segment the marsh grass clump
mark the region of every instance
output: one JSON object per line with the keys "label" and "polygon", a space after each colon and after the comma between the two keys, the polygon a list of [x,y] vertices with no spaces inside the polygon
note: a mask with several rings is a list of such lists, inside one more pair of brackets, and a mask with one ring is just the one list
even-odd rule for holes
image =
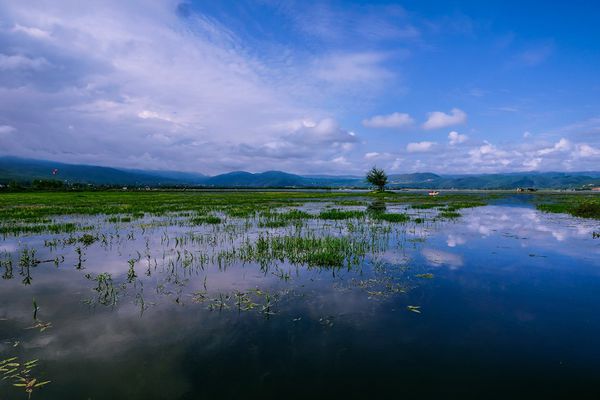
{"label": "marsh grass clump", "polygon": [[87,234],[85,234],[78,238],[78,242],[79,242],[85,246],[89,246],[95,242],[99,239],[98,236],[85,233]]}
{"label": "marsh grass clump", "polygon": [[578,205],[573,209],[572,214],[579,217],[600,219],[600,202],[586,201]]}
{"label": "marsh grass clump", "polygon": [[278,213],[269,211],[261,213],[261,219],[259,223],[259,227],[274,228],[278,228],[287,226],[293,223],[296,224],[300,223],[303,220],[313,218],[311,214],[300,210],[294,209],[284,212]]}
{"label": "marsh grass clump", "polygon": [[254,216],[256,211],[256,208],[249,206],[245,206],[243,207],[236,207],[226,208],[225,213],[229,216],[235,218],[249,218]]}
{"label": "marsh grass clump", "polygon": [[33,234],[50,233],[54,234],[63,233],[70,233],[83,230],[89,230],[94,228],[81,226],[75,223],[62,223],[40,224],[9,224],[11,223],[0,226],[0,235],[12,235],[17,236],[23,234]]}
{"label": "marsh grass clump", "polygon": [[266,265],[276,261],[287,261],[293,264],[303,264],[312,267],[341,267],[345,265],[354,265],[364,258],[369,250],[368,243],[351,239],[347,237],[323,236],[276,236],[260,235],[255,243],[246,243],[245,247],[238,252],[245,261],[254,261]]}
{"label": "marsh grass clump", "polygon": [[373,218],[377,220],[385,221],[393,223],[398,223],[407,222],[411,219],[410,218],[407,214],[401,213],[375,213],[374,215],[373,213]]}
{"label": "marsh grass clump", "polygon": [[351,210],[332,209],[328,210],[324,210],[317,216],[321,219],[330,220],[340,220],[358,218],[364,218],[365,214],[365,211]]}
{"label": "marsh grass clump", "polygon": [[583,218],[587,218],[600,219],[600,198],[597,194],[587,195],[582,194],[574,195],[550,195],[546,194],[536,196],[535,200],[537,209],[544,212],[555,213],[564,213]]}
{"label": "marsh grass clump", "polygon": [[442,210],[438,215],[438,217],[442,218],[451,219],[455,219],[461,217],[461,215],[459,212],[446,209],[444,210]]}

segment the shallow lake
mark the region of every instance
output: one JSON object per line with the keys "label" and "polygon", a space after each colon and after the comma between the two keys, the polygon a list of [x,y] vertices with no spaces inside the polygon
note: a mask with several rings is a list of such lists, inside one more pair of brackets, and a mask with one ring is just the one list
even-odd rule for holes
{"label": "shallow lake", "polygon": [[[313,398],[446,398],[467,397],[490,398],[599,398],[600,346],[600,240],[591,235],[600,228],[598,222],[557,214],[545,214],[525,205],[499,204],[461,210],[462,216],[454,219],[432,219],[432,210],[407,210],[402,206],[388,206],[388,212],[409,212],[412,221],[402,223],[374,222],[367,219],[309,220],[284,226],[261,226],[257,219],[227,218],[220,224],[189,225],[178,215],[110,223],[105,216],[63,218],[94,227],[89,240],[81,237],[87,232],[14,236],[0,239],[3,278],[0,282],[0,360],[15,357],[21,363],[38,359],[29,375],[47,384],[33,390],[33,399],[88,399]],[[351,238],[343,266],[321,266],[322,258],[313,261],[303,243],[278,243],[276,237]],[[8,379],[0,383],[0,398],[28,398],[24,390]],[[327,204],[307,203],[299,209],[317,214]]]}

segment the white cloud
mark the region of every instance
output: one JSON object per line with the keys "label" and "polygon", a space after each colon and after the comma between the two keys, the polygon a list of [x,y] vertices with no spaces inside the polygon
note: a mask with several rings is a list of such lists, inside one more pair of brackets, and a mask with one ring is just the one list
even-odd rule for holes
{"label": "white cloud", "polygon": [[596,148],[593,147],[587,144],[578,144],[575,153],[576,156],[581,157],[593,157],[600,156],[600,149]]}
{"label": "white cloud", "polygon": [[380,115],[374,116],[368,119],[363,120],[362,123],[365,127],[376,128],[399,128],[409,126],[413,124],[414,122],[413,118],[408,114],[404,113],[395,112],[388,115]]}
{"label": "white cloud", "polygon": [[489,169],[493,168],[506,167],[511,164],[511,159],[513,159],[511,153],[496,146],[486,141],[482,145],[468,151],[469,157],[468,161],[471,165],[473,167]]}
{"label": "white cloud", "polygon": [[[0,70],[10,71],[0,78],[0,112],[6,125],[19,126],[20,140],[2,144],[2,152],[30,157],[128,167],[180,169],[216,173],[235,168],[309,170],[332,158],[331,153],[349,152],[359,145],[355,134],[340,127],[327,110],[314,105],[312,66],[307,62],[291,71],[281,68],[279,61],[251,53],[241,39],[217,22],[195,13],[188,17],[178,16],[174,2],[123,2],[108,0],[93,3],[94,13],[89,13],[89,4],[49,2],[42,8],[14,1],[4,7],[3,22],[15,28],[0,32],[0,39],[9,44],[6,48],[24,50],[22,55],[0,54]],[[382,70],[377,64],[385,58],[366,55],[355,59],[354,80]],[[302,154],[306,162],[284,165],[276,154],[279,148],[283,154]],[[53,41],[31,42],[31,37],[42,38],[50,36]],[[314,119],[314,123],[301,124],[302,119]],[[29,68],[27,75],[18,73],[23,68]],[[308,146],[319,146],[317,150],[307,151]],[[137,23],[130,23],[132,12]],[[64,129],[72,125],[78,129]]]}
{"label": "white cloud", "polygon": [[454,145],[463,143],[467,141],[468,140],[468,136],[464,134],[459,134],[459,133],[455,131],[451,131],[448,135],[449,143],[450,145],[454,146]]}
{"label": "white cloud", "polygon": [[529,138],[531,136],[531,132],[527,131],[526,130],[523,134],[523,138]]}
{"label": "white cloud", "polygon": [[169,122],[175,122],[171,117],[152,111],[146,110],[142,110],[142,111],[138,113],[138,117],[142,119],[154,119],[161,120]]}
{"label": "white cloud", "polygon": [[30,58],[26,56],[18,54],[16,55],[12,55],[0,54],[0,70],[29,69],[40,69],[44,67],[49,65],[46,59],[41,57],[35,58]]}
{"label": "white cloud", "polygon": [[0,135],[10,134],[11,133],[17,130],[13,127],[8,125],[0,125]]}
{"label": "white cloud", "polygon": [[46,39],[50,37],[50,32],[41,29],[36,27],[31,27],[23,26],[19,24],[15,24],[15,25],[11,31],[16,32],[23,33],[31,37],[39,39]]}
{"label": "white cloud", "polygon": [[571,148],[571,144],[568,139],[562,138],[560,140],[551,147],[541,149],[537,151],[537,154],[541,155],[545,155],[557,152],[566,151],[570,149]]}
{"label": "white cloud", "polygon": [[467,119],[467,114],[463,111],[457,108],[453,108],[449,114],[440,111],[436,111],[428,113],[428,117],[427,121],[423,125],[423,129],[436,129],[465,123]]}
{"label": "white cloud", "polygon": [[528,159],[523,162],[523,166],[528,170],[535,170],[539,168],[543,160],[541,157],[536,157],[534,158]]}
{"label": "white cloud", "polygon": [[369,153],[365,153],[364,158],[367,159],[372,159],[376,158],[381,154],[377,152],[367,152]]}
{"label": "white cloud", "polygon": [[407,144],[406,149],[409,153],[424,152],[428,152],[432,150],[433,148],[437,143],[435,142],[425,141],[421,141],[423,142],[414,142]]}

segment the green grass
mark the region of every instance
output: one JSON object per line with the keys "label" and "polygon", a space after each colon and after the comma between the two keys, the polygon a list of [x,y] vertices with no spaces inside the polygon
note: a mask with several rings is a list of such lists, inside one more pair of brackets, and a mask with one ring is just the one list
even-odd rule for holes
{"label": "green grass", "polygon": [[596,195],[577,195],[573,194],[569,195],[540,195],[536,197],[537,207],[541,211],[553,213],[566,213],[575,216],[585,218],[600,219],[600,196]]}
{"label": "green grass", "polygon": [[406,222],[410,220],[410,218],[407,214],[399,213],[375,213],[371,216],[375,219],[390,222],[397,223]]}
{"label": "green grass", "polygon": [[261,212],[259,226],[261,227],[274,228],[278,228],[287,226],[291,224],[296,224],[303,220],[307,219],[314,218],[314,216],[306,212],[297,209],[293,209],[285,212],[278,212],[266,211],[262,213]]}
{"label": "green grass", "polygon": [[340,267],[358,263],[369,251],[368,243],[345,237],[324,236],[320,237],[312,236],[274,236],[262,235],[253,243],[247,243],[238,253],[243,260],[257,262],[268,265],[277,260],[282,261],[286,260],[292,264],[302,264],[314,267]]}
{"label": "green grass", "polygon": [[365,216],[365,212],[361,211],[351,210],[332,209],[323,211],[319,214],[319,219],[332,220],[341,220],[357,218],[361,218]]}
{"label": "green grass", "polygon": [[461,214],[455,211],[443,210],[438,215],[438,217],[443,218],[453,219],[458,218],[462,215]]}

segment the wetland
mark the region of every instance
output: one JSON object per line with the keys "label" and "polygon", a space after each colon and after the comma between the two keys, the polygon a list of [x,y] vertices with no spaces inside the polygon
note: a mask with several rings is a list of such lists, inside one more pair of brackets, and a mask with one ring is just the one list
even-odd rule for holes
{"label": "wetland", "polygon": [[81,399],[137,398],[154,399],[322,397],[420,397],[454,396],[496,398],[600,395],[596,382],[600,363],[600,318],[600,228],[598,195],[578,194],[451,193],[429,198],[426,192],[383,193],[310,191],[226,192],[156,191],[3,193],[0,198],[0,398]]}

